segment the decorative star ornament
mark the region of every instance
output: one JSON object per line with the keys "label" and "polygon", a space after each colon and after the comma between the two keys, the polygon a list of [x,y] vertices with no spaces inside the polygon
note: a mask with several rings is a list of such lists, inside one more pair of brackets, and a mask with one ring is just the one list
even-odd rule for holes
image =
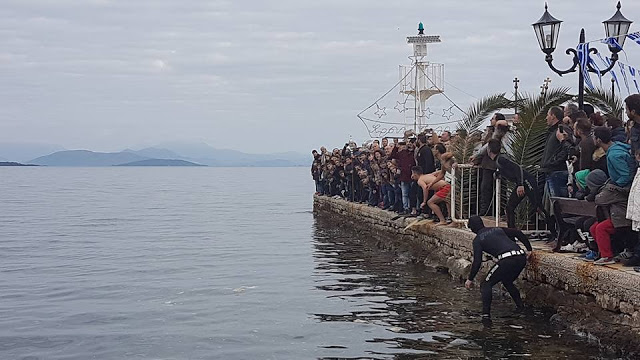
{"label": "decorative star ornament", "polygon": [[377,109],[378,110],[373,113],[378,116],[379,119],[387,115],[386,112],[386,107],[380,107],[377,103],[376,105]]}
{"label": "decorative star ornament", "polygon": [[394,106],[394,110],[395,109],[400,113],[402,113],[406,111],[407,110],[406,105],[406,98],[404,102],[397,101],[396,104],[396,106]]}
{"label": "decorative star ornament", "polygon": [[426,117],[428,120],[434,114],[428,106],[427,108],[421,111],[421,115],[422,117]]}
{"label": "decorative star ornament", "polygon": [[449,120],[455,115],[452,110],[453,106],[452,106],[447,109],[443,109],[443,112],[442,117],[447,118],[445,119]]}

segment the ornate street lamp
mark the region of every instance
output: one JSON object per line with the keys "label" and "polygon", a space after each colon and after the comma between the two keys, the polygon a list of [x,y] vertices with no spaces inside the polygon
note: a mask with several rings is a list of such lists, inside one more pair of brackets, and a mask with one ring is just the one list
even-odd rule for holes
{"label": "ornate street lamp", "polygon": [[[553,58],[552,54],[556,48],[560,27],[562,21],[555,18],[549,13],[547,4],[545,2],[545,11],[542,17],[536,23],[532,24],[541,49],[546,54],[545,59],[552,71],[561,76],[573,72],[578,72],[579,79],[578,100],[580,109],[583,109],[584,103],[584,77],[582,72],[579,68],[579,59],[577,49],[570,48],[566,50],[566,55],[573,55],[573,65],[567,70],[559,70],[553,64]],[[621,5],[619,1],[617,7],[617,11],[610,19],[603,22],[607,38],[616,40],[619,47],[614,43],[609,43],[609,49],[611,52],[611,63],[608,68],[601,70],[594,69],[590,64],[587,64],[588,71],[603,75],[610,71],[614,66],[618,59],[618,54],[621,50],[632,22],[624,17],[620,11]],[[581,44],[585,42],[585,34],[584,29],[581,29],[579,41]],[[597,49],[590,47],[589,52],[594,54],[598,53]]]}

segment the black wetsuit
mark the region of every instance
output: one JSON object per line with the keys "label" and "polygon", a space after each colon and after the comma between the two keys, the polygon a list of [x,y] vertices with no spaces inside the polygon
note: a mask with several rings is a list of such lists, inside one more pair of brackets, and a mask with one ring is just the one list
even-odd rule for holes
{"label": "black wetsuit", "polygon": [[529,199],[532,208],[532,212],[538,211],[543,213],[545,217],[545,221],[549,224],[549,215],[542,205],[542,198],[539,192],[536,179],[519,165],[502,155],[498,155],[496,159],[499,175],[508,181],[515,183],[516,187],[512,191],[507,203],[507,226],[510,228],[515,228],[516,208],[524,198],[517,195],[517,186],[523,186],[525,190],[525,194]]}
{"label": "black wetsuit", "polygon": [[489,316],[490,312],[492,296],[492,287],[500,281],[504,285],[519,309],[523,306],[519,291],[513,283],[518,277],[526,265],[526,257],[523,250],[514,242],[516,238],[524,244],[528,251],[532,250],[531,245],[527,238],[520,230],[509,228],[483,228],[478,231],[473,243],[473,248],[474,258],[470,274],[468,279],[473,281],[479,270],[482,263],[483,252],[487,252],[497,259],[500,255],[514,251],[522,252],[522,255],[513,255],[499,260],[490,271],[485,281],[481,286],[481,290],[483,303],[483,315]]}

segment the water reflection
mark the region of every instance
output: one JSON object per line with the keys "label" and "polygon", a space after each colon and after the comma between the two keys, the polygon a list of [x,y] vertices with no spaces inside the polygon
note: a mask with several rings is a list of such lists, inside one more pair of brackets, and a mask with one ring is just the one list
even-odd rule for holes
{"label": "water reflection", "polygon": [[337,218],[326,215],[317,215],[314,229],[315,288],[327,297],[340,302],[328,312],[318,312],[313,315],[319,322],[336,325],[330,331],[347,331],[352,341],[338,344],[327,344],[319,347],[331,352],[322,358],[373,358],[377,359],[460,358],[478,357],[499,358],[527,357],[538,358],[589,358],[599,353],[598,349],[575,336],[558,330],[549,325],[549,315],[537,311],[525,316],[513,314],[512,301],[507,299],[494,301],[494,321],[491,327],[485,327],[478,318],[481,307],[479,292],[468,291],[445,275],[423,265],[411,263],[410,257],[380,250],[372,233],[340,224]]}

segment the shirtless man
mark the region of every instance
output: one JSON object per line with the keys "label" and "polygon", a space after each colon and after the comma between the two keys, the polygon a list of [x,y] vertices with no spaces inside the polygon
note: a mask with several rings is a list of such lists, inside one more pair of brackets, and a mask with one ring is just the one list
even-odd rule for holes
{"label": "shirtless man", "polygon": [[[448,196],[451,190],[451,178],[450,172],[453,168],[455,163],[455,159],[450,151],[440,156],[441,166],[441,170],[434,172],[435,178],[423,188],[425,192],[431,189],[437,192],[430,198],[426,204],[430,207],[433,212],[439,218],[439,225],[449,224],[453,222],[450,217],[451,211],[451,204],[448,200]],[[445,202],[447,207],[448,215],[446,219],[443,215],[439,205],[440,202]],[[434,188],[434,184],[443,183],[438,189]],[[424,207],[425,202],[423,202]]]}
{"label": "shirtless man", "polygon": [[425,207],[429,198],[428,195],[429,191],[432,190],[437,192],[448,184],[442,180],[436,181],[438,171],[430,174],[423,174],[423,169],[419,166],[415,166],[411,168],[412,174],[411,176],[412,180],[417,181],[418,185],[423,189],[423,201],[420,206],[423,208]]}

